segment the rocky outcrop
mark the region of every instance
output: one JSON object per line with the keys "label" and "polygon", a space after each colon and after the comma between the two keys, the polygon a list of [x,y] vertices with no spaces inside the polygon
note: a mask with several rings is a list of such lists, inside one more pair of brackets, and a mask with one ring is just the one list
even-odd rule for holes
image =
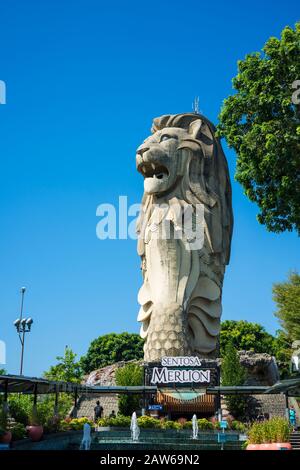
{"label": "rocky outcrop", "polygon": [[279,380],[279,373],[276,361],[274,357],[266,353],[256,353],[252,351],[239,351],[240,363],[246,368],[247,372],[247,377],[245,385],[260,385],[271,386]]}
{"label": "rocky outcrop", "polygon": [[115,378],[115,374],[117,369],[124,366],[126,363],[125,361],[121,361],[96,370],[85,377],[84,382],[86,385],[97,386],[109,386],[116,385]]}
{"label": "rocky outcrop", "polygon": [[[77,417],[87,417],[93,420],[94,412],[94,408],[96,405],[96,401],[99,400],[100,404],[103,408],[103,416],[106,417],[110,415],[113,409],[117,415],[118,409],[118,395],[110,393],[108,394],[87,393],[80,397],[77,410]],[[138,362],[136,361],[121,361],[99,369],[92,372],[84,378],[84,383],[93,386],[112,386],[116,385],[115,376],[117,369],[131,362]]]}

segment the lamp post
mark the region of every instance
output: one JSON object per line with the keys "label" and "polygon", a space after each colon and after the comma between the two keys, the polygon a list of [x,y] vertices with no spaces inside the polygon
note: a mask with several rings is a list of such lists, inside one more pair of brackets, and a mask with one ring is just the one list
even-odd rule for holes
{"label": "lamp post", "polygon": [[24,353],[25,337],[25,333],[31,332],[31,328],[33,321],[32,317],[27,318],[23,318],[23,313],[24,297],[26,289],[25,287],[22,287],[20,293],[21,291],[21,301],[20,318],[19,318],[14,321],[14,325],[16,328],[21,344],[21,356],[20,371],[20,375],[24,374],[23,373],[23,365]]}

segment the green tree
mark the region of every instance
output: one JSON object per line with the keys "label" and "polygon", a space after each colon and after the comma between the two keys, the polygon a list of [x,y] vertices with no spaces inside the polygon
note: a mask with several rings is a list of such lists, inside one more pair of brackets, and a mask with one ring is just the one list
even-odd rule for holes
{"label": "green tree", "polygon": [[143,358],[143,346],[144,342],[138,334],[133,334],[124,332],[120,334],[112,333],[98,337],[91,344],[86,355],[81,358],[81,365],[85,373],[88,373],[99,368],[121,361],[139,360]]}
{"label": "green tree", "polygon": [[283,329],[283,336],[289,346],[295,340],[300,340],[300,275],[296,272],[291,272],[287,282],[277,283],[273,284],[273,299],[277,305],[277,310],[275,313],[276,317],[278,318]]}
{"label": "green tree", "polygon": [[[5,369],[1,368],[0,369],[0,375],[6,375],[6,373],[7,373]],[[2,405],[3,401],[3,397],[1,394],[0,396],[0,408]]]}
{"label": "green tree", "polygon": [[241,183],[249,199],[257,203],[260,209],[258,221],[266,226],[269,231],[279,232],[296,229],[300,234],[300,112],[299,99],[300,91],[294,89],[300,77],[300,23],[296,23],[295,30],[288,26],[282,31],[280,39],[272,37],[266,42],[262,53],[254,53],[247,55],[245,59],[238,62],[238,74],[233,80],[233,86],[237,93],[225,99],[219,118],[220,122],[218,127],[219,135],[225,137],[229,146],[238,153],[235,179]]}
{"label": "green tree", "polygon": [[82,378],[82,370],[80,364],[75,360],[77,356],[72,350],[72,349],[66,346],[64,356],[57,356],[56,358],[59,363],[54,366],[50,367],[49,371],[44,372],[44,377],[50,380],[64,381],[71,382],[80,383]]}
{"label": "green tree", "polygon": [[[124,367],[117,369],[115,377],[116,379],[116,384],[122,386],[126,386],[143,385],[143,368],[137,364],[132,363],[130,364],[126,364]],[[119,412],[125,416],[129,416],[140,407],[140,403],[141,395],[120,395],[119,400]]]}
{"label": "green tree", "polygon": [[266,332],[265,328],[261,324],[249,322],[243,320],[237,321],[227,320],[221,323],[220,342],[221,357],[224,356],[226,348],[229,343],[232,343],[237,350],[252,350],[258,353],[266,353],[277,356],[278,348],[278,342],[277,338]]}
{"label": "green tree", "polygon": [[[243,385],[245,381],[246,376],[246,372],[244,368],[240,363],[239,356],[237,350],[234,346],[232,342],[229,342],[226,347],[224,357],[222,361],[221,368],[221,382],[222,386],[236,386]],[[239,418],[243,417],[245,413],[247,406],[247,399],[243,397],[232,395],[227,395],[225,399],[226,404],[229,411],[234,417]]]}

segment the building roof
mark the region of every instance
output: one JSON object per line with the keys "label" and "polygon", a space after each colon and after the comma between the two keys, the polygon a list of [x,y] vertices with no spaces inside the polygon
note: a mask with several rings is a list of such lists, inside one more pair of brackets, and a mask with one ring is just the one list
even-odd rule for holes
{"label": "building roof", "polygon": [[[78,394],[87,393],[98,393],[130,394],[155,393],[160,389],[156,386],[116,386],[112,385],[106,386],[89,385],[60,381],[54,381],[42,378],[31,377],[15,375],[0,375],[0,392],[4,393],[47,394],[59,392],[72,393],[77,392]],[[272,387],[264,386],[217,386],[209,387],[204,391],[208,394],[237,395],[244,394],[248,395],[261,394],[271,394],[286,393],[290,396],[300,396],[300,377],[277,382]],[[183,388],[177,389],[173,387],[168,390],[174,392],[179,391],[183,392]],[[196,393],[201,392],[195,387],[190,387],[190,391]],[[166,387],[160,391],[168,391]],[[189,391],[185,388],[185,392]]]}
{"label": "building roof", "polygon": [[149,393],[155,393],[158,387],[154,386],[93,386],[69,382],[57,381],[53,381],[41,378],[12,375],[0,375],[0,392],[5,393],[21,393],[30,394],[34,393],[41,394],[47,394],[59,392],[72,393],[77,392],[78,394],[85,393],[116,393],[120,394]]}

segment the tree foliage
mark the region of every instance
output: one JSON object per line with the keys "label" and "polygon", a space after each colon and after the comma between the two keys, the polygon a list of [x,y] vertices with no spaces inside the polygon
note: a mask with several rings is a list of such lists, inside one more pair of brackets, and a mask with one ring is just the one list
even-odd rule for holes
{"label": "tree foliage", "polygon": [[[137,364],[132,363],[130,364],[126,364],[124,367],[117,369],[115,377],[117,385],[126,386],[143,385],[143,371],[142,367]],[[131,415],[135,411],[137,411],[140,406],[140,395],[120,395],[119,400],[119,412],[123,415],[127,416]]]}
{"label": "tree foliage", "polygon": [[[239,356],[237,350],[232,342],[228,342],[225,349],[225,353],[222,361],[221,368],[221,380],[222,386],[236,386],[243,385],[245,381],[246,376],[246,372],[244,368],[240,363]],[[231,414],[236,417],[242,417],[244,414],[247,407],[247,400],[243,397],[232,395],[227,395],[225,401],[228,409]]]}
{"label": "tree foliage", "polygon": [[223,357],[225,353],[227,345],[231,342],[237,350],[251,350],[257,353],[267,353],[276,356],[278,352],[278,342],[277,338],[266,332],[265,328],[261,324],[249,322],[242,320],[238,321],[227,320],[221,323],[220,341],[221,357]]}
{"label": "tree foliage", "polygon": [[300,90],[294,89],[300,77],[300,23],[296,23],[295,30],[288,26],[282,31],[280,39],[272,37],[266,42],[262,53],[254,53],[247,55],[245,59],[238,62],[238,74],[233,80],[233,86],[237,93],[225,99],[220,115],[219,135],[225,137],[229,146],[237,152],[236,180],[242,184],[249,199],[257,203],[260,209],[258,221],[266,226],[269,231],[279,232],[296,229],[300,234],[300,105],[295,103],[300,100]]}
{"label": "tree foliage", "polygon": [[124,332],[120,334],[112,333],[98,337],[91,344],[86,355],[81,358],[81,364],[85,373],[88,373],[99,368],[121,361],[139,360],[143,358],[143,346],[144,342],[138,334]]}
{"label": "tree foliage", "polygon": [[80,383],[82,376],[82,370],[80,364],[76,360],[77,355],[72,351],[73,350],[66,345],[64,356],[57,356],[56,358],[59,363],[54,366],[50,367],[49,371],[44,372],[44,377],[50,380],[64,381],[71,382],[75,382]]}
{"label": "tree foliage", "polygon": [[273,285],[273,298],[277,305],[277,310],[275,314],[278,318],[283,329],[287,343],[291,343],[295,340],[300,340],[300,275],[296,272],[292,272],[289,276],[287,282],[277,283]]}
{"label": "tree foliage", "polygon": [[[39,422],[44,426],[45,431],[52,431],[55,403],[55,396],[51,394],[49,395],[38,395],[37,408],[35,413],[33,413],[34,398],[32,395],[20,394],[9,394],[9,411],[10,415],[16,422],[21,423],[26,427],[29,423],[33,416],[37,417]],[[65,393],[60,393],[56,413],[62,418],[66,417],[72,406],[72,397]]]}

